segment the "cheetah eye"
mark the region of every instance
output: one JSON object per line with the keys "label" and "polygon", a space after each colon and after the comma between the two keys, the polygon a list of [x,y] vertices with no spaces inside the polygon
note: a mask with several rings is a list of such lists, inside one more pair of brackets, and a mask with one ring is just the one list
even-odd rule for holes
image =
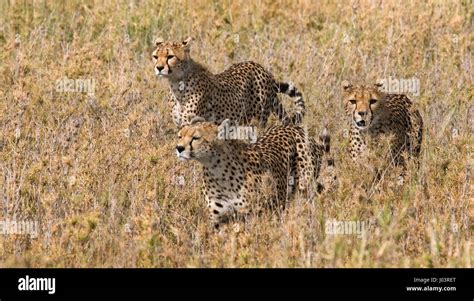
{"label": "cheetah eye", "polygon": [[356,105],[356,100],[354,99],[350,99],[349,102],[354,105],[355,103]]}
{"label": "cheetah eye", "polygon": [[158,58],[158,56],[157,55],[153,55],[153,58],[157,60]]}
{"label": "cheetah eye", "polygon": [[199,137],[194,136],[193,135],[192,140],[198,140],[201,138]]}
{"label": "cheetah eye", "polygon": [[370,99],[370,104],[372,105],[376,103],[378,101],[375,99]]}
{"label": "cheetah eye", "polygon": [[168,55],[167,58],[169,60],[174,58],[176,56],[172,55]]}

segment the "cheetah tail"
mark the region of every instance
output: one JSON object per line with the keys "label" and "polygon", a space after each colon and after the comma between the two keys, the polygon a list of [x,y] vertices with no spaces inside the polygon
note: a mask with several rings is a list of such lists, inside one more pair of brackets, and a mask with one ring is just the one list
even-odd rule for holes
{"label": "cheetah tail", "polygon": [[334,160],[331,156],[330,158],[330,142],[331,138],[327,128],[324,128],[319,138],[321,143],[322,143],[324,152],[327,159],[327,165],[329,166],[333,166],[334,164]]}
{"label": "cheetah tail", "polygon": [[337,185],[337,179],[336,172],[334,164],[334,159],[330,155],[330,142],[331,138],[327,129],[325,127],[323,131],[319,137],[323,152],[324,152],[324,157],[326,161],[323,168],[322,172],[323,173],[319,175],[319,179],[317,183],[317,188],[318,194],[329,189],[334,189]]}
{"label": "cheetah tail", "polygon": [[[296,125],[300,124],[305,114],[306,109],[305,108],[305,104],[303,99],[302,94],[292,83],[279,82],[278,93],[282,93],[294,98],[294,104],[296,108],[296,112],[291,116],[290,121],[291,123]],[[280,101],[275,104],[274,108],[277,113],[279,119],[283,121],[287,117]]]}

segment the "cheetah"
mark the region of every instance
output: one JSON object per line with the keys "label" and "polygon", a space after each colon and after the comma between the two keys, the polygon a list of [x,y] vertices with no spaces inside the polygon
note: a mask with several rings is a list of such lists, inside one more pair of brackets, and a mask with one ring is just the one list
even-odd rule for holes
{"label": "cheetah", "polygon": [[[284,208],[286,202],[294,193],[294,187],[305,193],[318,176],[322,159],[330,150],[330,137],[326,129],[322,132],[320,143],[308,136],[302,127],[294,125],[278,125],[268,128],[253,144],[240,140],[223,139],[221,134],[229,125],[231,121],[227,118],[218,126],[211,122],[206,122],[203,118],[197,117],[179,131],[176,152],[179,160],[196,160],[203,166],[203,191],[209,212],[210,219],[215,228],[224,223],[232,216],[237,215],[244,216],[256,207],[280,209]],[[255,200],[263,196],[263,200]],[[260,206],[253,203],[260,202]]]}
{"label": "cheetah", "polygon": [[390,153],[391,163],[402,167],[402,173],[399,178],[399,183],[403,183],[403,177],[405,173],[406,166],[405,157],[418,159],[420,153],[423,133],[423,121],[419,112],[414,106],[412,102],[406,95],[400,94],[392,94],[386,93],[381,90],[382,84],[376,84],[373,86],[352,85],[349,81],[343,81],[342,85],[343,91],[343,99],[346,113],[351,119],[351,123],[349,132],[350,144],[350,154],[352,159],[356,161],[366,152],[368,148],[366,140],[367,136],[377,139],[386,134],[393,137],[390,141]]}
{"label": "cheetah", "polygon": [[[243,125],[249,125],[253,118],[264,128],[271,113],[275,113],[280,120],[286,124],[290,123],[299,124],[305,113],[305,106],[302,95],[292,84],[276,81],[271,74],[260,65],[251,61],[234,64],[222,73],[214,74],[209,71],[202,65],[192,59],[190,55],[191,37],[181,42],[166,42],[159,37],[155,42],[156,49],[152,53],[155,74],[159,77],[166,78],[170,86],[170,94],[169,99],[173,106],[172,115],[175,125],[179,128],[189,123],[193,117],[198,116],[219,125],[226,117]],[[277,94],[282,92],[293,98],[296,109],[294,114],[287,114]]]}

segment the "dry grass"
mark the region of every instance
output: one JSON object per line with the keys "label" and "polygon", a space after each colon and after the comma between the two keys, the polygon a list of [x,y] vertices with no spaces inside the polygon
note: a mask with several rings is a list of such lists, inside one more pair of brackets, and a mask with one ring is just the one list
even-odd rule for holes
{"label": "dry grass", "polygon": [[[40,222],[40,236],[35,239],[22,235],[0,235],[0,266],[63,267],[458,267],[472,267],[472,154],[474,141],[472,5],[467,1],[326,1],[316,3],[301,1],[198,1],[63,1],[8,1],[0,3],[0,219],[32,220]],[[284,213],[250,220],[238,234],[230,228],[217,235],[209,228],[200,190],[200,165],[193,163],[178,163],[174,155],[175,133],[165,98],[168,89],[166,81],[155,79],[151,62],[152,41],[157,35],[174,39],[194,35],[193,56],[214,71],[223,70],[235,61],[254,60],[271,70],[278,79],[292,81],[303,91],[308,109],[305,122],[315,135],[326,124],[331,132],[339,179],[339,187],[311,200],[296,198]],[[413,98],[421,110],[426,126],[420,171],[411,170],[406,186],[392,187],[388,176],[376,190],[371,188],[371,167],[360,170],[348,161],[343,131],[347,123],[342,108],[340,82],[345,79],[368,83],[390,75],[397,78],[418,77],[421,82],[421,95]],[[324,222],[331,220],[364,222],[369,228],[365,235],[327,235]],[[56,81],[62,78],[95,80],[95,95],[56,91]],[[179,175],[184,177],[184,187],[179,184]]]}

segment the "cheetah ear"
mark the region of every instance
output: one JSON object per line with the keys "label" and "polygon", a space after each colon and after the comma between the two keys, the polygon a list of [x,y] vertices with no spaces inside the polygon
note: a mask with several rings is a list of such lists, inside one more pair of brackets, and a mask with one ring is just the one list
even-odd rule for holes
{"label": "cheetah ear", "polygon": [[385,80],[378,80],[374,85],[375,88],[379,90],[383,89],[385,85]]}
{"label": "cheetah ear", "polygon": [[189,51],[190,49],[190,47],[194,39],[191,37],[189,37],[183,41],[182,44],[183,45],[185,50]]}
{"label": "cheetah ear", "polygon": [[342,83],[342,87],[344,90],[348,90],[353,87],[352,83],[347,80],[343,80]]}
{"label": "cheetah ear", "polygon": [[158,37],[154,42],[155,46],[159,46],[163,44],[164,43],[164,39],[160,37]]}
{"label": "cheetah ear", "polygon": [[190,125],[193,125],[198,123],[205,122],[205,119],[201,117],[197,116],[195,117],[193,117],[190,123]]}

